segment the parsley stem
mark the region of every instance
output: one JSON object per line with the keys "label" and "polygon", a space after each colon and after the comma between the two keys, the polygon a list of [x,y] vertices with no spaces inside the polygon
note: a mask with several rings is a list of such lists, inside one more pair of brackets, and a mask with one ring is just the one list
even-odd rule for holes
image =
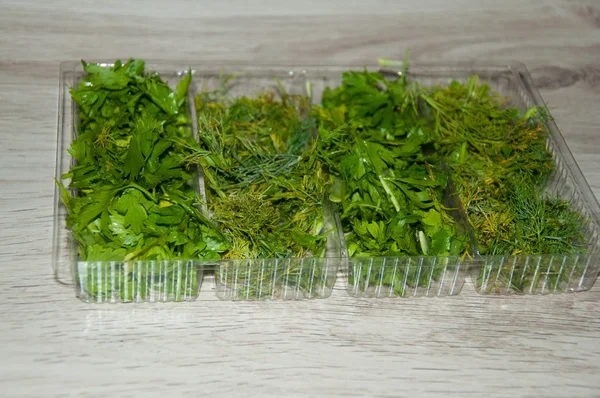
{"label": "parsley stem", "polygon": [[148,191],[144,188],[137,184],[133,182],[131,182],[124,188],[134,188],[138,190],[148,197],[148,199],[152,200],[153,202],[157,203],[157,199]]}
{"label": "parsley stem", "polygon": [[391,190],[387,183],[381,175],[378,176],[378,177],[386,193],[388,194],[393,205],[396,210],[396,212],[400,212],[400,206],[398,201],[396,197]]}

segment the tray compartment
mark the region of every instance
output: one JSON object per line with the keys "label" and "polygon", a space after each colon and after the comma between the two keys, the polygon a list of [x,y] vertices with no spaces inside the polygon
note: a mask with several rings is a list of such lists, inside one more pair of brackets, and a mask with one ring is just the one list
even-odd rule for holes
{"label": "tray compartment", "polygon": [[[81,261],[78,252],[78,245],[70,231],[66,228],[65,221],[68,215],[66,207],[62,205],[60,188],[55,188],[55,199],[53,265],[56,279],[61,283],[74,286],[77,297],[86,302],[145,302],[192,301],[198,296],[203,276],[203,267],[191,259],[179,259],[136,261]],[[75,87],[83,80],[85,73],[81,62],[63,62],[60,66],[58,130],[57,135],[57,158],[55,174],[56,181],[63,181],[61,176],[78,163],[68,152],[72,142],[78,137],[79,125],[79,105],[70,97],[69,89]],[[156,73],[173,89],[188,72],[187,67],[164,63],[148,63],[144,66],[146,73]],[[185,127],[192,136],[195,131],[195,111],[193,105],[193,97],[188,93],[186,110],[191,122]],[[199,194],[200,190],[198,170],[192,170],[192,178],[188,183]],[[88,61],[107,67],[114,66],[114,62]],[[67,189],[75,197],[79,195],[78,189]]]}
{"label": "tray compartment", "polygon": [[[335,213],[332,204],[325,198],[322,206],[319,210],[322,214],[324,225],[322,233],[328,235],[324,257],[303,256],[296,258],[227,258],[214,263],[216,294],[220,300],[259,300],[263,299],[278,300],[297,300],[328,297],[332,291],[340,261],[340,244]],[[302,72],[287,68],[270,68],[266,69],[247,67],[224,67],[219,67],[195,70],[191,90],[195,98],[207,92],[214,92],[222,88],[222,84],[226,80],[228,98],[232,99],[244,96],[251,99],[266,92],[275,93],[276,99],[283,89],[290,96],[303,96],[308,95],[305,76]],[[206,203],[205,212],[211,218],[211,198],[206,194],[209,184],[204,176],[201,181],[201,196]],[[301,106],[300,102],[295,102],[300,118],[305,117],[310,108]]]}

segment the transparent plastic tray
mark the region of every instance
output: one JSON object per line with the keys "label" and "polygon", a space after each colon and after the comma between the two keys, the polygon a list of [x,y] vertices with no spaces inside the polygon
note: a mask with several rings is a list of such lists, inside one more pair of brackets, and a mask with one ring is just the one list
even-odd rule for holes
{"label": "transparent plastic tray", "polygon": [[[195,260],[112,262],[79,262],[74,240],[65,226],[66,210],[60,200],[59,191],[55,189],[53,265],[57,281],[69,285],[74,285],[77,297],[86,302],[125,302],[192,301],[198,296],[205,275],[214,275],[215,293],[221,300],[287,299],[328,298],[337,280],[345,282],[348,295],[358,297],[452,296],[460,293],[466,281],[470,280],[478,293],[487,295],[540,294],[585,291],[592,287],[600,271],[599,243],[600,209],[598,203],[555,124],[550,122],[549,148],[556,164],[556,172],[545,189],[548,193],[557,193],[591,221],[586,231],[588,253],[584,255],[473,256],[469,258],[441,257],[349,258],[338,217],[333,206],[326,203],[323,210],[328,228],[337,229],[338,233],[329,235],[327,252],[324,258],[199,261]],[[231,85],[231,94],[251,96],[262,90],[277,88],[276,77],[288,92],[296,94],[311,94],[313,104],[319,104],[324,87],[340,85],[342,72],[349,69],[364,70],[364,66],[300,67],[278,66],[252,67],[228,64],[197,65],[173,62],[146,62],[146,71],[157,71],[173,88],[190,67],[193,75],[188,102],[196,134],[196,115],[193,98],[200,90],[217,87],[221,75],[241,74]],[[410,64],[406,77],[425,85],[446,84],[454,80],[465,82],[473,73],[501,94],[511,98],[512,105],[524,110],[535,105],[544,105],[525,66],[516,62],[505,65],[467,64]],[[77,108],[68,91],[82,79],[84,72],[80,62],[63,62],[60,67],[56,170],[56,179],[69,170],[73,161],[67,150],[77,133]],[[379,70],[391,76],[400,74],[400,68],[396,69],[367,66],[370,71]],[[199,172],[198,188],[200,195],[204,194],[203,178]],[[108,62],[88,60],[111,65],[113,61]]]}

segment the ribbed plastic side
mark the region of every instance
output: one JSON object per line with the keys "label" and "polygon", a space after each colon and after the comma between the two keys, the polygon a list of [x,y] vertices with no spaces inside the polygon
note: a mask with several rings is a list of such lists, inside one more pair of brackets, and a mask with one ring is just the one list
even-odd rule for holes
{"label": "ribbed plastic side", "polygon": [[465,266],[461,265],[460,257],[392,257],[388,258],[353,258],[349,260],[350,264],[347,290],[349,295],[356,297],[382,298],[399,297],[416,297],[448,296],[460,294],[465,281]]}
{"label": "ribbed plastic side", "polygon": [[321,258],[307,258],[305,259],[277,259],[220,261],[215,272],[216,293],[219,300],[297,300],[329,297],[334,285],[338,269],[339,259]]}
{"label": "ribbed plastic side", "polygon": [[587,291],[592,287],[600,271],[600,263],[597,255],[538,255],[536,256],[509,256],[487,257],[478,265],[470,267],[470,274],[478,293],[495,295],[532,294],[548,294]]}
{"label": "ribbed plastic side", "polygon": [[86,303],[110,303],[192,301],[197,298],[202,280],[203,274],[202,266],[193,261],[145,261],[123,262],[78,262],[75,276],[77,297]]}

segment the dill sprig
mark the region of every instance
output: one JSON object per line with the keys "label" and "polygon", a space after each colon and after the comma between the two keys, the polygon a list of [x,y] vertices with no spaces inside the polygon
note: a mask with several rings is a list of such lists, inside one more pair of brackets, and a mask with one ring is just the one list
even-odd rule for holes
{"label": "dill sprig", "polygon": [[232,249],[224,253],[223,257],[234,259],[324,256],[326,247],[326,237],[324,233],[323,203],[328,182],[314,149],[316,144],[312,132],[315,123],[301,114],[308,108],[308,99],[302,96],[263,90],[254,97],[242,96],[235,97],[228,95],[226,86],[215,92],[202,92],[196,98],[199,126],[200,148],[198,160],[203,169],[207,196],[206,201],[212,219],[229,242]]}

